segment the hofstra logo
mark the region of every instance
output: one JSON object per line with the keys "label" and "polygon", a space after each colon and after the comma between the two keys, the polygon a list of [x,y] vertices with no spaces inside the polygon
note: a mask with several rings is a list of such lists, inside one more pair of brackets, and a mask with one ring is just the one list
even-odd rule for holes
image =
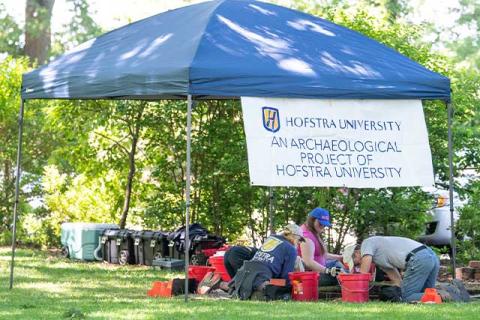
{"label": "hofstra logo", "polygon": [[263,107],[262,109],[263,121],[263,125],[265,129],[271,132],[277,132],[280,128],[279,113],[278,109],[270,107]]}

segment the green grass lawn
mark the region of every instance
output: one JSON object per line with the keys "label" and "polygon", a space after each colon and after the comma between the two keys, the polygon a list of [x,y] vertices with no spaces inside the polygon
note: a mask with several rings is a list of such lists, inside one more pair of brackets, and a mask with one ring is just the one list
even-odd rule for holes
{"label": "green grass lawn", "polygon": [[158,298],[148,298],[146,292],[154,280],[164,280],[180,275],[138,266],[116,266],[100,263],[85,263],[66,260],[40,251],[21,249],[17,251],[15,279],[13,291],[8,289],[9,275],[10,249],[3,247],[0,251],[0,319],[54,319],[71,318],[100,319],[337,319],[341,320],[356,319],[406,319],[410,320],[433,319],[480,319],[480,303],[431,305],[414,305],[381,303],[351,304],[336,302],[301,303],[295,302],[257,302],[228,300],[190,301],[186,304],[182,297],[170,299]]}

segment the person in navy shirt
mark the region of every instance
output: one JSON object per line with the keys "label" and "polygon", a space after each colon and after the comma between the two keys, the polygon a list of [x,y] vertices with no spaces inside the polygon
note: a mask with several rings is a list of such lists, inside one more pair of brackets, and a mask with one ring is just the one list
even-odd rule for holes
{"label": "person in navy shirt", "polygon": [[297,260],[297,252],[296,247],[299,241],[304,241],[303,232],[299,226],[295,224],[288,224],[280,234],[272,235],[268,237],[250,261],[244,262],[243,266],[237,273],[233,281],[237,296],[241,299],[248,299],[254,291],[262,291],[269,280],[274,278],[281,279],[285,279],[287,284],[289,283],[288,273],[294,271]]}
{"label": "person in navy shirt", "polygon": [[284,279],[289,283],[288,273],[294,271],[294,269],[297,257],[296,245],[300,239],[303,240],[303,234],[299,227],[294,224],[290,224],[285,228],[283,232],[277,235],[273,235],[267,238],[261,247],[250,261],[255,261],[261,263],[269,269],[269,279],[274,278]]}

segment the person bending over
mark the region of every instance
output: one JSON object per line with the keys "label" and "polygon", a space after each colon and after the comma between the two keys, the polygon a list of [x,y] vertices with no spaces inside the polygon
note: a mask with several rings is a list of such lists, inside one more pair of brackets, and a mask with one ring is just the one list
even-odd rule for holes
{"label": "person bending over", "polygon": [[[376,236],[365,239],[360,245],[351,245],[346,247],[343,254],[343,259],[348,265],[352,272],[355,266],[360,266],[360,273],[368,273],[372,262],[389,276],[395,286],[400,287],[401,295],[401,300],[405,302],[419,301],[423,295],[426,288],[435,288],[435,284],[439,269],[439,259],[430,248],[416,241],[404,237],[382,236]],[[403,280],[400,271],[404,271]]]}

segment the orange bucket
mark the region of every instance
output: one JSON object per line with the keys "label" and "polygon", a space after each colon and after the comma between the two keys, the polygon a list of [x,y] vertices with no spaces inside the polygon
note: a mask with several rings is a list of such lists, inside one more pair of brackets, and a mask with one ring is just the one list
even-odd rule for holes
{"label": "orange bucket", "polygon": [[212,256],[209,258],[209,262],[212,267],[215,268],[215,273],[220,274],[222,280],[227,282],[231,281],[231,278],[228,273],[224,265],[224,256]]}
{"label": "orange bucket", "polygon": [[369,298],[369,282],[371,279],[371,273],[358,273],[356,274],[339,274],[337,278],[341,284],[342,300],[344,302],[358,302],[356,303],[368,302]]}
{"label": "orange bucket", "polygon": [[292,299],[296,301],[318,301],[318,284],[319,274],[316,272],[290,272],[289,277],[292,287]]}

